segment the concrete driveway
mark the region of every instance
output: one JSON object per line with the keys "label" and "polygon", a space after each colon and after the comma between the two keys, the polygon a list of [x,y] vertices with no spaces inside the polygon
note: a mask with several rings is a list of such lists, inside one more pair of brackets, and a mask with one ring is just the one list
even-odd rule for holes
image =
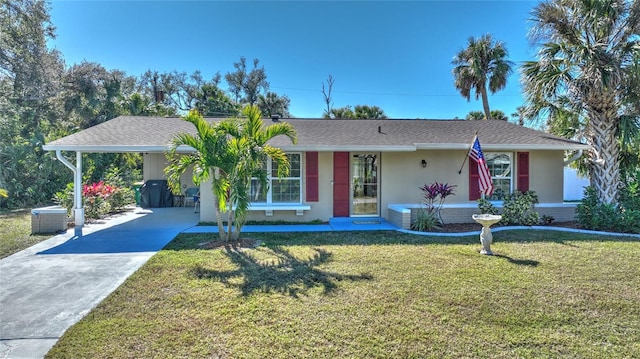
{"label": "concrete driveway", "polygon": [[138,208],[133,212],[121,215],[103,222],[84,226],[81,231],[71,229],[65,234],[59,235],[6,258],[0,260],[0,358],[42,358],[67,329],[82,318],[151,257],[182,231],[196,225],[199,219],[192,208],[164,208],[145,210]]}

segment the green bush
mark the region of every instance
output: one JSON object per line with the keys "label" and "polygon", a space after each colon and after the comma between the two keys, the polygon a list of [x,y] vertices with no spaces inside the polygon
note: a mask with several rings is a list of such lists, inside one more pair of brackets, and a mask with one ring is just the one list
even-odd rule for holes
{"label": "green bush", "polygon": [[502,213],[487,199],[478,199],[478,208],[482,214],[491,214],[496,215],[501,214],[503,219],[498,223],[505,225],[514,224],[525,225],[529,226],[538,224],[540,220],[540,216],[535,210],[535,204],[539,203],[537,195],[535,191],[522,192],[516,191],[503,197],[504,198]]}
{"label": "green bush", "polygon": [[503,211],[502,215],[503,217],[500,223],[505,224],[518,224],[530,226],[538,224],[540,219],[538,214],[535,210],[535,204],[539,203],[537,195],[535,191],[522,192],[516,191],[506,196],[503,205]]}
{"label": "green bush", "polygon": [[54,194],[53,201],[59,205],[67,209],[67,215],[71,217],[71,212],[73,208],[73,191],[74,185],[72,181],[66,185],[65,189]]}
{"label": "green bush", "polygon": [[441,227],[439,218],[433,213],[431,213],[424,209],[418,210],[416,218],[412,224],[411,229],[415,231],[419,231],[424,232],[442,228]]}
{"label": "green bush", "polygon": [[483,198],[479,199],[478,200],[478,206],[481,214],[488,214],[497,215],[499,214],[499,210],[488,200]]}
{"label": "green bush", "polygon": [[621,189],[618,205],[603,203],[598,199],[596,191],[593,187],[586,187],[584,193],[583,199],[576,209],[578,223],[584,228],[594,230],[612,231],[630,233],[640,233],[640,193],[637,182],[632,183]]}
{"label": "green bush", "polygon": [[621,213],[620,222],[618,227],[621,232],[630,233],[640,233],[640,210],[626,210]]}

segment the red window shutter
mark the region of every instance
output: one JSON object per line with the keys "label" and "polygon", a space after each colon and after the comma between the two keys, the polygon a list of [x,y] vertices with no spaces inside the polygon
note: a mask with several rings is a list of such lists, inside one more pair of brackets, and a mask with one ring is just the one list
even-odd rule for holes
{"label": "red window shutter", "polygon": [[478,165],[476,161],[471,158],[468,159],[469,167],[469,200],[473,201],[477,200],[481,197],[480,195],[479,178]]}
{"label": "red window shutter", "polygon": [[525,192],[529,190],[529,152],[518,152],[517,155],[517,189],[521,192]]}
{"label": "red window shutter", "polygon": [[318,152],[306,152],[306,202],[315,202],[319,201],[319,181],[318,158]]}

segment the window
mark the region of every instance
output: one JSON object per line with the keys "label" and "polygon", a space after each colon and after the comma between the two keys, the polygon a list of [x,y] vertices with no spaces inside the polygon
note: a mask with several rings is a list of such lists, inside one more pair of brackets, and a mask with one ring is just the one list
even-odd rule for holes
{"label": "window", "polygon": [[490,200],[504,200],[506,195],[512,192],[512,153],[485,153],[485,159],[492,177],[494,188],[492,196],[486,198]]}
{"label": "window", "polygon": [[278,178],[278,166],[277,161],[268,160],[264,165],[264,169],[267,173],[268,185],[268,189],[265,193],[257,178],[252,178],[250,192],[251,197],[250,199],[251,203],[261,203],[265,204],[280,203],[301,203],[301,184],[302,180],[301,161],[301,154],[297,153],[287,154],[290,164],[290,171],[288,177]]}

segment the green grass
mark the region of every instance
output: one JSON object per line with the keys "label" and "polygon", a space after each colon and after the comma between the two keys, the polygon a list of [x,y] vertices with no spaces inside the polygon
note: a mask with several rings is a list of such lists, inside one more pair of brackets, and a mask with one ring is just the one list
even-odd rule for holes
{"label": "green grass", "polygon": [[360,232],[251,234],[265,244],[251,251],[199,250],[197,244],[207,240],[205,235],[180,235],[123,284],[84,319],[68,330],[47,356],[51,358],[199,358],[209,357],[250,358],[463,358],[480,357],[505,358],[640,358],[640,243],[637,239],[604,237],[541,231],[496,232],[492,249],[499,255],[491,257],[478,254],[480,247],[478,237],[452,238],[421,237],[393,232]]}
{"label": "green grass", "polygon": [[25,249],[35,244],[52,237],[52,235],[31,235],[31,215],[30,211],[22,210],[23,211],[0,212],[0,258],[6,257],[21,250]]}

